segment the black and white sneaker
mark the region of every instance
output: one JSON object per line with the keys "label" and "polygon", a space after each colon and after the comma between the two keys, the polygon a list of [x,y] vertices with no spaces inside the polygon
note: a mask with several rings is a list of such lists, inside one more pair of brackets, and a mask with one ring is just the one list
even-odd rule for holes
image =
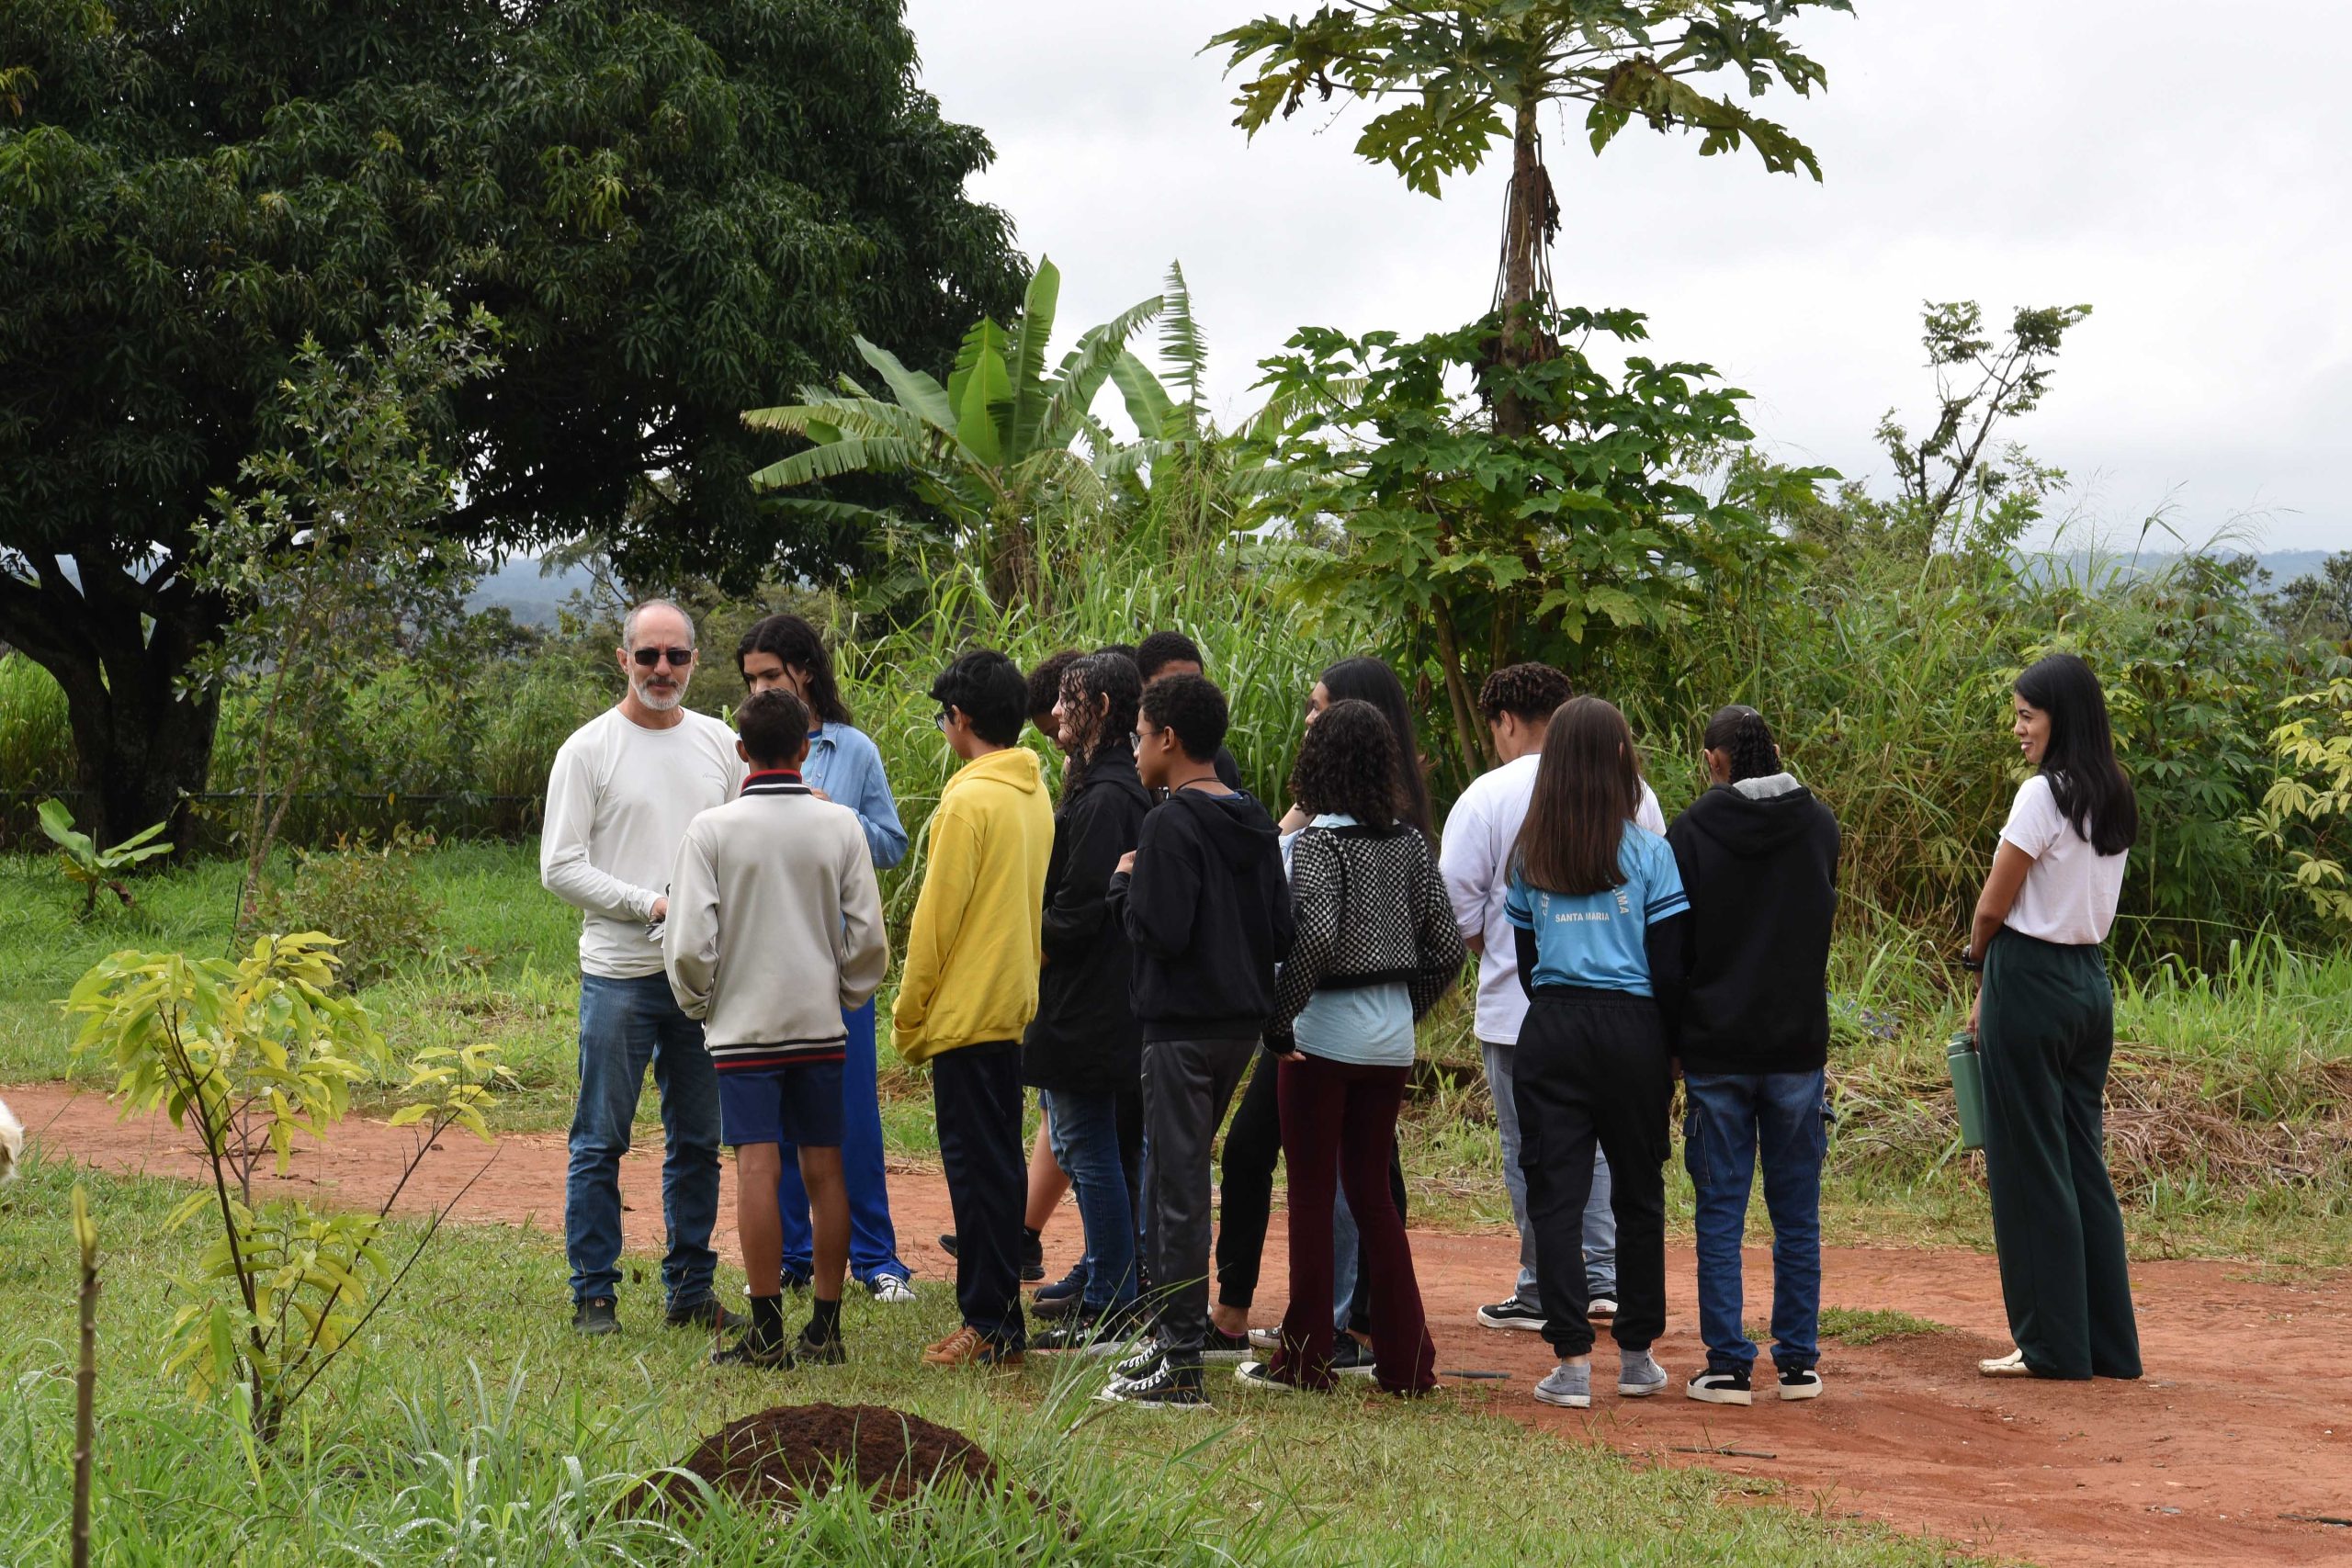
{"label": "black and white sneaker", "polygon": [[1823,1382],[1816,1369],[1808,1367],[1781,1367],[1778,1372],[1780,1397],[1785,1401],[1812,1399],[1819,1396],[1823,1391]]}
{"label": "black and white sneaker", "polygon": [[1502,1302],[1479,1307],[1476,1315],[1481,1325],[1493,1329],[1514,1329],[1542,1332],[1548,1319],[1540,1308],[1525,1304],[1515,1296]]}
{"label": "black and white sneaker", "polygon": [[1115,1362],[1111,1371],[1111,1381],[1114,1383],[1138,1381],[1150,1377],[1158,1371],[1165,1359],[1166,1353],[1154,1337],[1147,1337],[1134,1350]]}
{"label": "black and white sneaker", "polygon": [[1197,1365],[1181,1365],[1164,1361],[1144,1377],[1134,1380],[1114,1380],[1095,1396],[1097,1402],[1163,1410],[1207,1410],[1211,1407],[1202,1386],[1202,1369]]}
{"label": "black and white sneaker", "polygon": [[1113,1323],[1107,1323],[1100,1316],[1080,1313],[1062,1319],[1030,1338],[1028,1348],[1038,1352],[1096,1351],[1101,1346],[1125,1347],[1128,1337]]}
{"label": "black and white sneaker", "polygon": [[1351,1334],[1343,1332],[1335,1335],[1329,1368],[1337,1374],[1369,1378],[1376,1373],[1376,1359],[1374,1350]]}
{"label": "black and white sneaker", "polygon": [[1211,1324],[1204,1339],[1202,1358],[1203,1361],[1238,1362],[1251,1359],[1252,1345],[1248,1335],[1227,1335]]}
{"label": "black and white sneaker", "polygon": [[1686,1394],[1691,1400],[1710,1404],[1746,1406],[1752,1405],[1749,1369],[1746,1366],[1724,1367],[1711,1365],[1695,1373],[1686,1383]]}
{"label": "black and white sneaker", "polygon": [[1270,1363],[1254,1359],[1242,1362],[1236,1370],[1236,1381],[1247,1387],[1283,1393],[1301,1393],[1305,1391],[1297,1384],[1281,1380],[1273,1376]]}
{"label": "black and white sneaker", "polygon": [[1247,1333],[1248,1341],[1253,1348],[1263,1351],[1272,1351],[1281,1348],[1282,1340],[1280,1325],[1272,1326],[1251,1327]]}

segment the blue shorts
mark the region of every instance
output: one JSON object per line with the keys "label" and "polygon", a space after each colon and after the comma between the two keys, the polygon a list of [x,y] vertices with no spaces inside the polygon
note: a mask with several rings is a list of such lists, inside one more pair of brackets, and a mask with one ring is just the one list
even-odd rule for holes
{"label": "blue shorts", "polygon": [[834,1060],[718,1073],[723,1144],[732,1146],[766,1143],[796,1145],[802,1147],[836,1148],[842,1145],[844,1119],[843,1063]]}

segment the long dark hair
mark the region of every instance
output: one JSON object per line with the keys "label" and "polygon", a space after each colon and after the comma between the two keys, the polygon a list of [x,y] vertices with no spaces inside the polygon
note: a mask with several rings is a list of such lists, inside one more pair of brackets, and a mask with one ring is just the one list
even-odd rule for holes
{"label": "long dark hair", "polygon": [[808,704],[819,723],[854,727],[854,721],[839,693],[831,658],[815,626],[798,615],[786,613],[771,615],[754,624],[740,641],[736,656],[740,672],[746,658],[754,651],[773,654],[787,667],[797,666],[807,671],[809,688]]}
{"label": "long dark hair", "polygon": [[[1105,652],[1079,658],[1063,671],[1059,697],[1072,717],[1077,744],[1065,776],[1065,799],[1083,787],[1088,773],[1108,754],[1131,752],[1142,687],[1140,675],[1133,660],[1121,652]],[[1107,710],[1096,718],[1097,705],[1107,698]],[[1075,720],[1082,713],[1083,723]]]}
{"label": "long dark hair", "polygon": [[1374,658],[1359,656],[1340,660],[1323,671],[1320,679],[1333,705],[1348,699],[1370,703],[1387,720],[1398,750],[1396,818],[1419,829],[1426,838],[1433,835],[1431,805],[1420,761],[1411,706],[1400,680],[1387,665]]}
{"label": "long dark hair", "polygon": [[1731,783],[1776,774],[1783,770],[1769,725],[1754,708],[1735,705],[1719,709],[1709,720],[1702,741],[1706,750],[1725,753],[1730,761]]}
{"label": "long dark hair", "polygon": [[1394,731],[1389,720],[1374,705],[1360,699],[1342,699],[1328,705],[1306,733],[1290,778],[1291,795],[1301,808],[1312,814],[1347,814],[1370,828],[1387,829],[1396,820],[1399,793],[1396,775],[1400,765]]}
{"label": "long dark hair", "polygon": [[1534,887],[1576,897],[1601,893],[1625,883],[1620,865],[1621,841],[1640,798],[1640,771],[1633,736],[1620,710],[1603,699],[1580,695],[1561,705],[1549,723],[1529,809],[1515,849],[1515,864],[1520,874]]}
{"label": "long dark hair", "polygon": [[2136,841],[2139,817],[2133,787],[2116,758],[2109,714],[2100,684],[2086,660],[2070,653],[2051,653],[2023,671],[2014,682],[2015,694],[2050,717],[2050,734],[2041,767],[2055,803],[2075,831],[2102,857],[2121,853]]}

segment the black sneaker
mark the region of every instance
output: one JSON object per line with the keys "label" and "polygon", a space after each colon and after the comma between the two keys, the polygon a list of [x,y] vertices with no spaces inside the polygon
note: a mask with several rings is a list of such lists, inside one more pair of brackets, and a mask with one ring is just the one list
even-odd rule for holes
{"label": "black sneaker", "polygon": [[[1019,1279],[1025,1283],[1044,1280],[1045,1275],[1041,1237],[1029,1235],[1024,1231],[1021,1250]],[[936,1238],[942,1249],[952,1258],[958,1257],[958,1238],[955,1233],[943,1233]]]}
{"label": "black sneaker", "polygon": [[1238,1362],[1254,1359],[1253,1348],[1246,1332],[1240,1335],[1227,1335],[1211,1324],[1204,1337],[1202,1359],[1205,1361]]}
{"label": "black sneaker", "polygon": [[1255,1359],[1242,1362],[1236,1370],[1236,1380],[1243,1386],[1268,1391],[1295,1393],[1305,1392],[1298,1384],[1273,1377],[1271,1363]]}
{"label": "black sneaker", "polygon": [[1197,1365],[1181,1365],[1165,1361],[1147,1377],[1131,1381],[1114,1380],[1095,1396],[1100,1403],[1135,1405],[1151,1409],[1188,1411],[1211,1409],[1202,1385],[1202,1369]]}
{"label": "black sneaker", "polygon": [[1752,1404],[1749,1367],[1744,1365],[1729,1366],[1710,1365],[1694,1373],[1686,1384],[1686,1394],[1691,1400],[1710,1404],[1746,1406]]}
{"label": "black sneaker", "polygon": [[1816,1369],[1810,1367],[1787,1366],[1779,1368],[1778,1376],[1781,1398],[1785,1401],[1811,1399],[1819,1396],[1823,1391],[1823,1382]]}
{"label": "black sneaker", "polygon": [[1515,1296],[1502,1302],[1478,1308],[1476,1317],[1481,1325],[1494,1329],[1516,1329],[1541,1332],[1546,1325],[1546,1316],[1540,1308],[1525,1304]]}
{"label": "black sneaker", "polygon": [[576,1302],[571,1325],[581,1333],[593,1336],[611,1335],[619,1331],[615,1302],[608,1298],[596,1298]]}
{"label": "black sneaker", "polygon": [[715,1297],[706,1297],[698,1302],[683,1306],[670,1308],[665,1314],[665,1323],[672,1327],[695,1326],[718,1331],[741,1326],[744,1321],[740,1314],[729,1313]]}
{"label": "black sneaker", "polygon": [[1330,1366],[1334,1373],[1363,1377],[1373,1377],[1377,1371],[1374,1351],[1350,1333],[1340,1332],[1334,1337]]}
{"label": "black sneaker", "polygon": [[1114,1383],[1140,1381],[1156,1374],[1164,1361],[1166,1353],[1155,1338],[1147,1337],[1134,1351],[1115,1362],[1111,1372],[1111,1381]]}
{"label": "black sneaker", "polygon": [[1114,1324],[1107,1323],[1098,1314],[1090,1314],[1080,1312],[1033,1337],[1027,1348],[1038,1351],[1096,1351],[1102,1347],[1125,1347],[1128,1338]]}
{"label": "black sneaker", "polygon": [[732,1347],[713,1351],[709,1359],[711,1366],[724,1368],[741,1367],[774,1370],[792,1370],[797,1363],[794,1347],[780,1341],[765,1341],[747,1332]]}

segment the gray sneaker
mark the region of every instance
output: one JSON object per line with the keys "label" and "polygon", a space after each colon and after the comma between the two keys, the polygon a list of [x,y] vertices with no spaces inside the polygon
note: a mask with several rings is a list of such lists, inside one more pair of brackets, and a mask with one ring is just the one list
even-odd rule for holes
{"label": "gray sneaker", "polygon": [[1536,1401],[1564,1408],[1585,1409],[1590,1406],[1590,1370],[1589,1365],[1574,1367],[1561,1365],[1539,1382],[1533,1392]]}
{"label": "gray sneaker", "polygon": [[1622,1397],[1639,1398],[1654,1395],[1667,1386],[1668,1375],[1647,1348],[1638,1351],[1621,1351],[1621,1371],[1618,1390]]}

